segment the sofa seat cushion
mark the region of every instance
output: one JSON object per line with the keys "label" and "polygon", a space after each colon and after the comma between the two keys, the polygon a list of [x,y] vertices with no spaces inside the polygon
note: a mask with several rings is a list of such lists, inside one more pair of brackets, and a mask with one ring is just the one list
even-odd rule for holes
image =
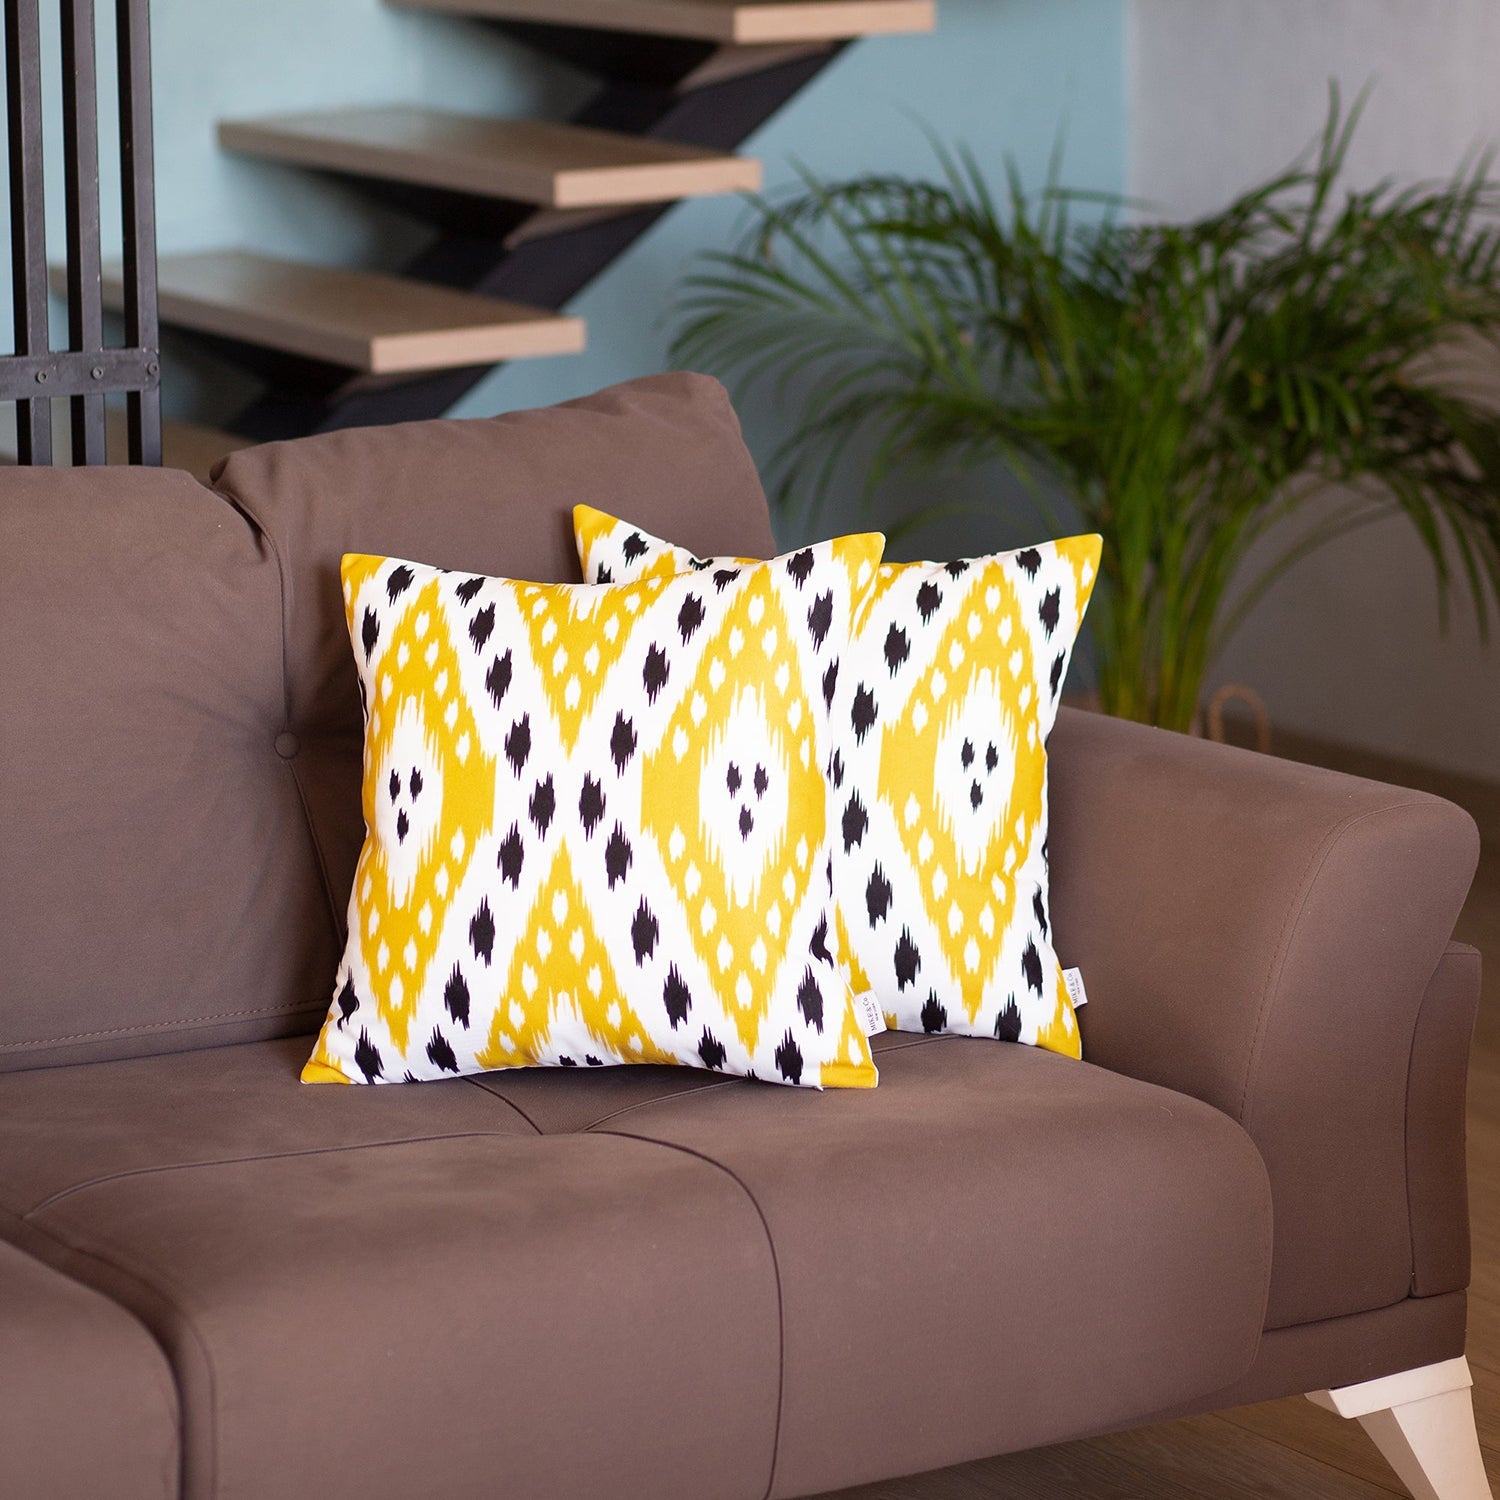
{"label": "sofa seat cushion", "polygon": [[768,1108],[762,1091],[720,1088],[622,1110],[599,1128],[685,1149],[728,1170],[756,1201],[776,1250],[783,1328],[781,1419],[772,1496],[801,1496],[1119,1427],[1161,1406],[1164,1391],[1213,1391],[1247,1371],[1259,1344],[1270,1274],[1271,1201],[1265,1168],[1247,1134],[1226,1116],[1197,1102],[1052,1053],[980,1039],[887,1034],[876,1050],[881,1086],[846,1109],[831,1095],[798,1095],[787,1109]]}
{"label": "sofa seat cushion", "polygon": [[382,1090],[308,1089],[296,1083],[304,1040],[0,1076],[0,1229],[126,1304],[152,1327],[177,1365],[189,1494],[486,1495],[795,1496],[1110,1426],[1229,1383],[1248,1367],[1257,1345],[1268,1277],[1270,1214],[1263,1166],[1240,1127],[1200,1103],[1045,1052],[968,1038],[877,1037],[883,1083],[873,1092],[794,1091],[677,1069],[523,1070]]}
{"label": "sofa seat cushion", "polygon": [[33,1253],[65,1263],[148,1322],[172,1358],[183,1395],[186,1495],[227,1499],[271,1496],[687,1495],[755,1500],[767,1487],[776,1409],[779,1342],[774,1260],[753,1203],[726,1172],[685,1152],[623,1137],[582,1133],[546,1140],[512,1107],[463,1081],[378,1090],[311,1089],[297,1082],[308,1041],[302,1039],[0,1077],[0,1224]]}
{"label": "sofa seat cushion", "polygon": [[179,1492],[178,1398],[167,1358],[148,1331],[122,1307],[8,1244],[0,1243],[0,1494],[34,1500],[82,1500],[106,1492],[120,1500],[169,1500]]}

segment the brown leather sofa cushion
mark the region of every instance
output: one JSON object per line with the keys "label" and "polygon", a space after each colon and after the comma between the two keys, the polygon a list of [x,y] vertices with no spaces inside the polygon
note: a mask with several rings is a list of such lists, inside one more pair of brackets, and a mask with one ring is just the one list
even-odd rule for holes
{"label": "brown leather sofa cushion", "polygon": [[179,1466],[177,1394],[166,1356],[143,1326],[117,1304],[8,1245],[0,1242],[0,1494],[19,1500],[80,1500],[105,1493],[134,1500],[170,1499],[178,1494]]}
{"label": "brown leather sofa cushion", "polygon": [[441,1474],[444,1495],[791,1496],[1110,1426],[1238,1379],[1255,1355],[1269,1270],[1269,1202],[1263,1167],[1240,1127],[1205,1105],[1059,1057],[982,1040],[889,1035],[881,1040],[882,1087],[867,1093],[801,1093],[663,1068],[504,1074],[377,1090],[305,1089],[295,1081],[307,1044],[300,1039],[0,1077],[0,1232],[68,1265],[144,1319],[171,1354],[182,1391],[189,1495],[424,1494]]}
{"label": "brown leather sofa cushion", "polygon": [[547,580],[577,579],[569,511],[578,499],[607,503],[708,549],[768,551],[771,537],[764,496],[722,387],[684,374],[636,382],[563,407],[470,422],[430,422],[265,446],[235,454],[223,467],[220,496],[175,471],[18,470],[6,475],[0,530],[0,779],[9,790],[0,859],[1,1070],[213,1045],[314,1029],[327,1007],[362,825],[359,801],[361,718],[340,604],[338,560],[350,548]]}

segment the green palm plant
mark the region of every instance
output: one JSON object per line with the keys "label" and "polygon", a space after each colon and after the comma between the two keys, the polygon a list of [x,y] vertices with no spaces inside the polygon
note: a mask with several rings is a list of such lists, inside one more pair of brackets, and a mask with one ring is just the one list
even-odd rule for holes
{"label": "green palm plant", "polygon": [[[1305,554],[1396,510],[1416,528],[1435,566],[1444,613],[1455,576],[1472,592],[1482,631],[1500,587],[1500,419],[1445,371],[1444,353],[1465,330],[1493,343],[1500,316],[1500,194],[1479,157],[1442,183],[1337,191],[1360,105],[1344,114],[1335,92],[1325,130],[1309,156],[1216,213],[1182,224],[1126,221],[1119,203],[1058,188],[1028,196],[1011,166],[1002,204],[969,153],[936,149],[940,171],[933,182],[878,175],[830,185],[804,173],[798,192],[782,201],[753,200],[753,228],[739,251],[711,254],[687,282],[673,357],[796,402],[795,424],[771,465],[779,497],[817,507],[856,442],[872,485],[908,463],[971,465],[998,457],[1027,481],[1049,524],[1048,484],[1063,488],[1085,525],[1104,536],[1100,592],[1092,618],[1099,697],[1108,712],[1186,730],[1217,652],[1274,579]],[[1323,490],[1338,498],[1308,509]]]}

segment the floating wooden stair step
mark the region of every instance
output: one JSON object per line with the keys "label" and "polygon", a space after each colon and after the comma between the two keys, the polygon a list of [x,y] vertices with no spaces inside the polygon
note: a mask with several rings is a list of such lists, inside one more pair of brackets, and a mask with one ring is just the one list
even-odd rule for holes
{"label": "floating wooden stair step", "polygon": [[[240,251],[221,251],[162,258],[159,265],[159,297],[162,320],[182,327],[268,347],[375,374],[427,371],[581,351],[586,343],[583,321],[543,310],[388,275],[308,265]],[[105,305],[118,309],[123,303],[123,286],[118,266],[105,270]]]}
{"label": "floating wooden stair step", "polygon": [[326,170],[411,183],[462,193],[556,208],[580,208],[663,202],[682,198],[756,190],[762,181],[758,161],[681,145],[554,123],[473,117],[404,106],[361,108],[220,124],[219,137],[225,147],[248,154]]}
{"label": "floating wooden stair step", "polygon": [[736,0],[391,0],[404,7],[484,18],[677,37],[732,45],[833,41],[878,34],[925,32],[935,27],[934,0]]}
{"label": "floating wooden stair step", "polygon": [[[164,422],[162,428],[163,466],[187,471],[202,482],[207,482],[212,465],[227,454],[250,445],[248,439],[199,425],[179,422]],[[106,437],[108,460],[111,464],[125,464],[128,448],[125,411],[110,407],[106,413]],[[52,417],[54,452],[65,456],[69,451],[69,402],[57,399],[53,404]],[[4,429],[0,434],[0,465],[14,465],[17,453],[13,419],[13,408],[9,408]]]}

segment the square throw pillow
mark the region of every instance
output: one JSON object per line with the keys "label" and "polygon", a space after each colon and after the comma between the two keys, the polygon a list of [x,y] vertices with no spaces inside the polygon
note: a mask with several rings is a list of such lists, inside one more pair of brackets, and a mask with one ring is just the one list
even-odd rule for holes
{"label": "square throw pillow", "polygon": [[[847,658],[820,684],[835,724],[829,779],[835,802],[833,881],[841,952],[853,989],[873,992],[894,1029],[993,1036],[1081,1056],[1073,1006],[1052,946],[1048,903],[1046,747],[1071,654],[1096,577],[1101,538],[1082,536],[1014,552],[945,563],[884,564],[857,613]],[[574,509],[576,539],[586,579],[662,577],[714,570],[739,561],[700,558],[588,506]]]}
{"label": "square throw pillow", "polygon": [[819,684],[840,669],[854,614],[873,588],[884,539],[872,534],[803,550],[784,559],[614,585],[548,585],[458,574],[395,559],[351,554],[343,560],[343,591],[367,720],[363,796],[367,833],[349,906],[349,936],[331,1007],[303,1080],[378,1084],[534,1064],[678,1063],[811,1087],[872,1087],[878,1080],[852,994],[837,963],[828,868],[839,819],[824,771],[831,747],[829,708]]}

